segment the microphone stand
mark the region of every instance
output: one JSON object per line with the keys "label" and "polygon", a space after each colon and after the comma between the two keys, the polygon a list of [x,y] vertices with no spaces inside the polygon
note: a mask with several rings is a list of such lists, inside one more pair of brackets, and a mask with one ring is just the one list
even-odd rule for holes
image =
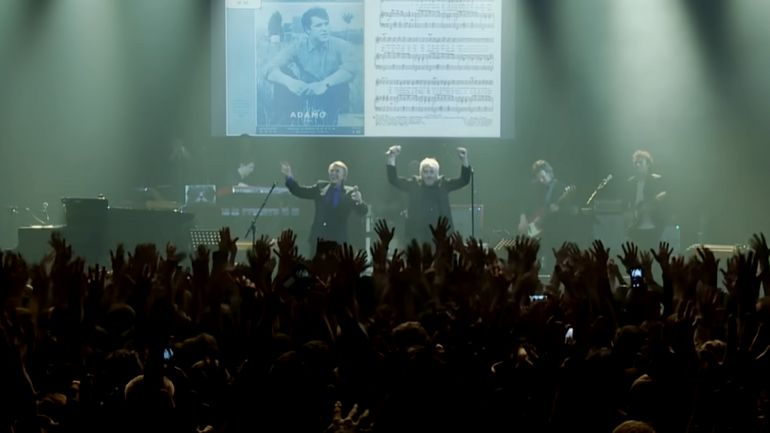
{"label": "microphone stand", "polygon": [[471,167],[470,171],[471,189],[471,237],[475,239],[475,202],[474,195],[475,191],[474,178],[475,178],[473,169]]}
{"label": "microphone stand", "polygon": [[249,234],[251,234],[252,244],[253,246],[256,242],[256,222],[260,215],[267,202],[273,191],[276,186],[276,182],[274,181],[269,191],[251,222],[248,230],[244,236],[244,238],[248,238]]}
{"label": "microphone stand", "polygon": [[596,188],[592,193],[586,202],[585,205],[586,209],[591,207],[593,201],[597,195],[609,182],[612,178],[612,177],[611,173],[609,176],[602,180]]}

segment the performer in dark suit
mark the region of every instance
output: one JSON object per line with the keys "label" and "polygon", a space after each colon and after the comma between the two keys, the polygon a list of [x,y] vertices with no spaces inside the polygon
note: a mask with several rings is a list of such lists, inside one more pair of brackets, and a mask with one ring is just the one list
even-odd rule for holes
{"label": "performer in dark suit", "polygon": [[449,193],[465,186],[470,182],[471,170],[468,159],[468,152],[464,147],[457,148],[458,155],[462,163],[461,176],[455,179],[447,179],[439,175],[439,164],[434,158],[424,158],[420,164],[419,175],[408,178],[398,177],[396,167],[396,157],[400,154],[401,146],[391,146],[387,152],[387,174],[389,183],[408,194],[407,216],[405,233],[407,240],[416,239],[421,243],[432,241],[432,235],[429,225],[435,225],[440,217],[446,217],[452,224],[452,218],[449,200]]}
{"label": "performer in dark suit", "polygon": [[659,242],[668,219],[668,214],[666,210],[667,194],[662,176],[652,172],[654,161],[652,156],[648,151],[639,150],[633,153],[632,160],[635,168],[636,174],[628,179],[625,200],[628,211],[627,232],[629,239],[643,249],[655,248]]}
{"label": "performer in dark suit", "polygon": [[318,239],[340,243],[348,242],[348,218],[352,212],[362,217],[368,212],[368,206],[363,202],[361,193],[356,186],[348,186],[344,184],[348,171],[347,165],[340,161],[334,161],[328,167],[329,181],[320,181],[310,186],[304,186],[297,183],[295,179],[290,165],[284,161],[281,165],[281,171],[286,177],[286,186],[293,195],[299,198],[315,200],[315,212],[309,238],[311,252],[314,252]]}

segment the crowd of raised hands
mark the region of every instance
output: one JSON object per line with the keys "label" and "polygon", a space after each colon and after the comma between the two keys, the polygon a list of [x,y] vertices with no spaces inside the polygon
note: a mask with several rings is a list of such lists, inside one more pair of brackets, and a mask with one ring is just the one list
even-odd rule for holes
{"label": "crowd of raised hands", "polygon": [[[217,250],[200,247],[188,257],[169,244],[163,252],[151,245],[140,245],[131,253],[117,246],[109,269],[88,266],[60,236],[51,237],[52,252],[40,263],[28,263],[13,251],[0,254],[0,432],[385,432],[473,431],[478,432],[770,432],[770,298],[763,297],[770,287],[770,251],[763,235],[753,237],[750,248],[722,264],[707,248],[685,260],[663,242],[657,250],[643,251],[628,243],[615,256],[598,240],[587,251],[567,242],[554,253],[556,265],[549,273],[538,268],[539,244],[522,236],[504,251],[496,251],[452,233],[445,219],[432,226],[434,245],[412,243],[403,251],[391,251],[394,230],[381,220],[375,227],[377,238],[368,254],[343,244],[310,258],[299,256],[294,232],[286,231],[275,240],[259,237],[247,255],[247,263],[236,263],[236,240],[223,228]],[[623,277],[631,267],[644,268],[644,283],[630,288]],[[538,275],[552,275],[545,284]]]}

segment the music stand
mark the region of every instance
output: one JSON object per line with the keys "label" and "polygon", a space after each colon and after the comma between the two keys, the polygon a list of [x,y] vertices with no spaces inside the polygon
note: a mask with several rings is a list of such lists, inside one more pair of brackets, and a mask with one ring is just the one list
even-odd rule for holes
{"label": "music stand", "polygon": [[497,243],[493,249],[495,251],[501,251],[505,249],[507,248],[505,247],[511,247],[515,246],[516,239],[514,238],[503,238]]}

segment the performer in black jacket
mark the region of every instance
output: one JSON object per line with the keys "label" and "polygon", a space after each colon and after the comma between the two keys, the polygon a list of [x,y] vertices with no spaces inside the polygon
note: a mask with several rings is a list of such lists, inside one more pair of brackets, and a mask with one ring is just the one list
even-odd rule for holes
{"label": "performer in black jacket", "polygon": [[639,150],[633,153],[632,160],[635,168],[636,174],[628,179],[625,199],[628,212],[627,227],[629,239],[643,249],[656,248],[669,218],[666,206],[668,199],[662,176],[652,172],[654,161],[652,156],[648,151]]}
{"label": "performer in black jacket", "polygon": [[465,186],[470,182],[471,170],[468,159],[468,153],[466,149],[461,147],[457,148],[458,155],[462,163],[461,176],[455,179],[447,179],[439,175],[439,162],[432,158],[423,158],[419,168],[419,175],[407,179],[397,176],[396,159],[401,150],[401,146],[391,146],[387,152],[387,174],[389,183],[408,194],[408,201],[406,227],[406,240],[417,239],[420,243],[432,241],[432,235],[429,225],[435,225],[440,217],[446,217],[452,224],[452,218],[449,200],[449,193]]}
{"label": "performer in black jacket", "polygon": [[534,162],[531,167],[533,178],[533,189],[531,199],[526,212],[519,215],[518,234],[538,239],[540,243],[540,264],[542,270],[552,268],[551,257],[552,248],[558,248],[564,241],[575,241],[574,228],[577,223],[577,210],[574,200],[574,185],[569,185],[558,179],[554,170],[550,163],[542,159]]}
{"label": "performer in black jacket", "polygon": [[281,171],[286,177],[286,186],[293,195],[300,198],[315,200],[315,212],[309,238],[311,252],[314,252],[318,239],[340,243],[348,242],[348,220],[351,212],[363,217],[367,212],[369,207],[362,201],[362,195],[357,186],[348,186],[344,184],[348,171],[347,165],[340,161],[334,161],[328,167],[329,181],[320,181],[310,186],[304,186],[297,183],[295,179],[290,165],[284,161],[281,165]]}

